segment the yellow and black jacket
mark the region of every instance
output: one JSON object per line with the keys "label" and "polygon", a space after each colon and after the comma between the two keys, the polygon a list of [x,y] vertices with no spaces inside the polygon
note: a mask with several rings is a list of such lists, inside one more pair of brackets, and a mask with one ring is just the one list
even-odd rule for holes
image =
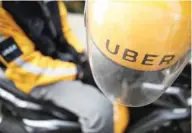
{"label": "yellow and black jacket", "polygon": [[17,88],[26,93],[29,93],[34,87],[42,85],[47,85],[58,81],[65,80],[72,80],[76,79],[78,72],[77,66],[75,62],[61,61],[58,57],[58,53],[64,53],[68,51],[72,52],[76,56],[75,54],[82,54],[84,51],[83,47],[77,40],[70,28],[67,19],[67,12],[64,4],[60,1],[54,1],[46,3],[40,2],[13,2],[2,2],[0,5],[0,60],[1,64],[5,67],[5,73],[8,79],[14,82]]}
{"label": "yellow and black jacket", "polygon": [[[76,59],[72,62],[67,62],[60,60],[58,53],[64,53],[68,52],[72,53],[76,57],[84,53],[84,49],[80,43],[77,40],[70,28],[67,19],[67,12],[63,2],[59,1],[59,2],[54,1],[46,3],[40,2],[21,2],[13,1],[11,2],[3,2],[0,5],[0,62],[5,68],[5,73],[8,79],[14,82],[17,88],[26,93],[29,93],[34,87],[42,85],[46,85],[57,82],[63,80],[73,80],[77,78],[78,72],[78,59]],[[115,104],[114,108],[116,113],[114,118],[115,124],[115,133],[122,133],[127,126],[129,115],[126,107],[118,104]]]}

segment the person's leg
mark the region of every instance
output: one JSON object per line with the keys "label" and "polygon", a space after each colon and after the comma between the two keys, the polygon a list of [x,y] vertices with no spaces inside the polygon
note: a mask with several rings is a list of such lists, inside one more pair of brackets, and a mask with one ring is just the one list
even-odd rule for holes
{"label": "person's leg", "polygon": [[39,98],[43,96],[44,99],[51,100],[57,105],[59,106],[67,109],[79,116],[80,118],[79,120],[82,126],[82,129],[84,133],[113,133],[113,106],[109,100],[95,88],[89,85],[82,84],[80,81],[73,81],[71,82],[63,81],[52,85],[35,88],[31,93],[33,97]]}

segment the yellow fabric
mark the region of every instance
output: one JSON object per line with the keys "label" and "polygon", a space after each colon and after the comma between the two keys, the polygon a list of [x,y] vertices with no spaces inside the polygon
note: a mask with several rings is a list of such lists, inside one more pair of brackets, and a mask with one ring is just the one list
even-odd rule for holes
{"label": "yellow fabric", "polygon": [[127,107],[116,102],[115,104],[114,102],[114,113],[115,111],[114,118],[114,133],[124,133],[126,128],[127,128],[128,125],[130,120],[129,111],[128,107]]}
{"label": "yellow fabric", "polygon": [[[0,56],[0,60],[7,68],[5,72],[5,73],[8,79],[14,82],[17,88],[26,93],[29,93],[33,87],[40,85],[45,85],[56,82],[62,80],[74,80],[76,77],[76,65],[72,63],[55,60],[50,57],[43,56],[40,52],[36,51],[35,50],[33,42],[28,38],[22,30],[14,21],[10,14],[7,13],[0,5],[0,35],[1,35],[7,38],[8,37],[12,37],[15,41],[23,53],[19,58],[9,63],[5,62]],[[66,72],[63,75],[58,72],[62,72],[62,70]],[[65,74],[69,72],[69,75]],[[56,72],[58,73],[53,73]]]}
{"label": "yellow fabric", "polygon": [[[168,67],[172,65],[177,61],[190,49],[191,33],[190,29],[191,29],[191,1],[173,1],[167,0],[159,2],[133,1],[104,0],[102,2],[98,0],[89,1],[87,17],[88,17],[88,21],[89,33],[95,44],[100,50],[104,55],[116,63],[126,67],[138,70],[147,71],[154,71],[161,70]],[[170,60],[169,62],[165,60]]]}
{"label": "yellow fabric", "polygon": [[84,48],[82,44],[78,41],[76,37],[73,33],[70,27],[68,20],[66,19],[67,17],[67,11],[65,6],[63,2],[64,1],[58,1],[59,12],[60,14],[61,21],[63,33],[66,39],[73,48],[75,48],[76,51],[80,53],[83,53],[84,52]]}

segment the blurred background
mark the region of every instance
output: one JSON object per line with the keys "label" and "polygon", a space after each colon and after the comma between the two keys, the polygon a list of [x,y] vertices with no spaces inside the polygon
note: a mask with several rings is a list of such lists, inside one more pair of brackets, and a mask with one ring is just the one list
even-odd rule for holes
{"label": "blurred background", "polygon": [[83,14],[84,13],[84,9],[85,1],[64,1],[64,2],[66,6],[68,11],[72,13],[79,13]]}
{"label": "blurred background", "polygon": [[[85,1],[64,1],[65,6],[66,5],[68,12],[68,17],[70,25],[74,33],[75,35],[76,33],[77,38],[81,41],[85,48],[86,50],[86,35],[84,23],[84,9]],[[77,23],[78,21],[78,25]]]}

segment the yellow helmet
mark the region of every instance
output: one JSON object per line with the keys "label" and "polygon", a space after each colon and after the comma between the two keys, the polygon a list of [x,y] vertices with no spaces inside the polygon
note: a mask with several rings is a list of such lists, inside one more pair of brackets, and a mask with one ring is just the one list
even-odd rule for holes
{"label": "yellow helmet", "polygon": [[[86,20],[90,60],[95,79],[98,85],[111,100],[120,99],[119,102],[131,106],[139,106],[151,103],[152,101],[156,100],[175,79],[182,70],[190,56],[191,34],[191,1],[170,1],[168,0],[151,2],[147,1],[111,0],[87,0]],[[150,88],[152,86],[156,86],[158,89]]]}

